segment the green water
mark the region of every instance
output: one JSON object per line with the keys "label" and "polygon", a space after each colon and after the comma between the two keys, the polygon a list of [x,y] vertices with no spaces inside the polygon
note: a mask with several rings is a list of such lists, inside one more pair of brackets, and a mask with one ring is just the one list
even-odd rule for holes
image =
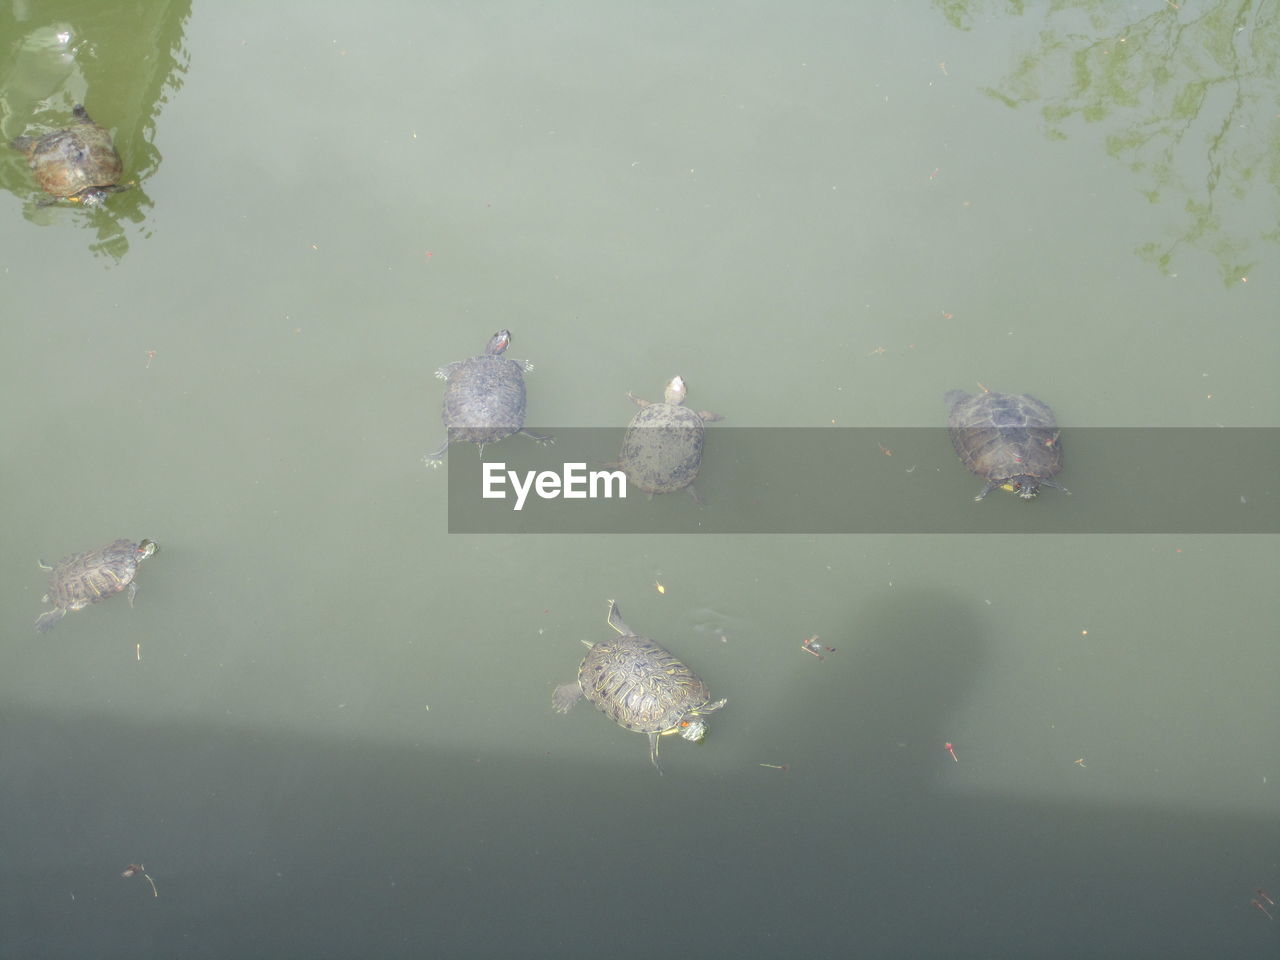
{"label": "green water", "polygon": [[[10,865],[0,908],[0,952],[17,956],[986,956],[1239,956],[1274,950],[1274,931],[1249,898],[1277,887],[1277,540],[1261,536],[449,536],[447,475],[419,461],[440,440],[438,365],[478,353],[496,328],[513,331],[512,355],[530,359],[528,423],[544,428],[619,427],[676,372],[729,427],[940,427],[948,388],[1032,391],[1069,427],[1278,427],[1276,13],[1273,3],[1071,5],[1052,16],[995,2],[922,5],[569,3],[13,4],[0,18],[3,139],[65,122],[76,101],[116,135],[132,187],[98,211],[42,206],[20,156],[0,162],[0,371],[5,536],[0,558],[4,846]],[[549,698],[605,627],[606,597],[695,668],[726,705],[701,747],[664,739],[662,778],[648,765],[645,742],[585,706],[558,717]],[[34,633],[46,580],[35,564],[120,537],[157,539],[162,551],[139,570],[139,594],[68,615],[50,635]],[[1067,474],[1072,490],[1140,487],[1150,479],[1121,462]],[[1273,500],[1275,476],[1238,476],[1222,464],[1224,490]],[[969,510],[978,483],[954,460],[956,510]],[[799,648],[814,633],[836,650],[820,662]],[[120,870],[143,862],[160,895]]]}

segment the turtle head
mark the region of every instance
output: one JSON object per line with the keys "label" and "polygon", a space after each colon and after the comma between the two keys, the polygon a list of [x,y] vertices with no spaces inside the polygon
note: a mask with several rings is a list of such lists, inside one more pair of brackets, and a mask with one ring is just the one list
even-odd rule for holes
{"label": "turtle head", "polygon": [[73,196],[67,198],[68,202],[88,208],[97,208],[103,206],[109,194],[122,191],[124,188],[111,185],[89,187]]}
{"label": "turtle head", "polygon": [[1052,479],[1044,477],[1021,476],[1008,479],[1002,488],[1016,493],[1024,500],[1036,499],[1040,488],[1047,487],[1059,490],[1069,495],[1070,491],[1059,483]]}
{"label": "turtle head", "polygon": [[1038,478],[1027,476],[1012,478],[1004,484],[1002,488],[1016,493],[1022,499],[1030,501],[1037,498],[1039,482]]}
{"label": "turtle head", "polygon": [[486,355],[500,355],[505,351],[511,340],[511,336],[508,330],[503,329],[495,333],[486,346]]}
{"label": "turtle head", "polygon": [[684,717],[678,724],[677,731],[682,738],[695,743],[699,742],[705,737],[707,730],[707,725],[704,718],[696,714],[691,714]]}
{"label": "turtle head", "polygon": [[136,549],[137,561],[139,562],[149,558],[155,554],[158,550],[158,544],[152,540],[144,539],[138,545]]}
{"label": "turtle head", "polygon": [[687,393],[687,386],[686,382],[682,376],[677,375],[667,384],[664,394],[665,403],[678,405],[683,404]]}
{"label": "turtle head", "polygon": [[719,701],[712,702],[687,713],[680,721],[677,726],[677,731],[682,738],[696,743],[701,741],[707,733],[707,726],[705,715],[718,710],[726,704],[726,698]]}

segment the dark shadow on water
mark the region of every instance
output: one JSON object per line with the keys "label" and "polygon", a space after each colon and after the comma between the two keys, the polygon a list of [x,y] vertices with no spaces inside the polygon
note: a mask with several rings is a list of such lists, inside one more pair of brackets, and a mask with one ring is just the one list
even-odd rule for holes
{"label": "dark shadow on water", "polygon": [[[584,763],[554,740],[538,756],[484,755],[187,724],[134,725],[96,715],[3,711],[3,803],[8,881],[0,905],[0,955],[9,956],[182,957],[644,957],[664,956],[1231,957],[1274,953],[1280,929],[1248,905],[1254,886],[1274,882],[1276,821],[1169,808],[961,794],[946,787],[951,770],[936,737],[985,665],[977,618],[949,594],[906,591],[850,615],[850,638],[837,643],[838,655],[858,658],[847,682],[819,684],[765,701],[733,696],[705,753],[680,742],[665,750],[666,776],[653,773],[639,741],[617,731],[619,761],[604,768]],[[143,880],[118,876],[129,862],[143,862],[159,887],[155,899]],[[759,768],[756,756],[786,750],[787,772]],[[731,773],[722,766],[730,750],[743,754]]]}

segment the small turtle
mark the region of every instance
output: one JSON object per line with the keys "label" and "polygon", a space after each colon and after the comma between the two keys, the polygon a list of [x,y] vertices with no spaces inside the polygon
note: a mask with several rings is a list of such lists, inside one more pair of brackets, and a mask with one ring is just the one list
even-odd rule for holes
{"label": "small turtle", "polygon": [[51,132],[37,138],[22,136],[11,141],[11,146],[27,156],[29,165],[42,189],[53,197],[88,206],[99,206],[109,193],[127,189],[117,185],[123,171],[122,162],[108,131],[94,122],[82,105],[77,104],[73,109],[75,120],[72,126]]}
{"label": "small turtle", "polygon": [[949,431],[954,448],[968,469],[987,482],[975,499],[981,500],[996,487],[1017,493],[1024,500],[1035,499],[1040,486],[1052,487],[1070,493],[1062,485],[1050,479],[1062,469],[1062,448],[1054,414],[1048,405],[1030,395],[1014,395],[991,392],[970,395],[958,390],[949,391],[944,397],[950,406]]}
{"label": "small turtle", "polygon": [[447,364],[436,370],[436,376],[447,381],[443,400],[442,419],[448,431],[445,441],[439,448],[423,457],[426,464],[438,466],[451,442],[467,442],[479,444],[482,459],[485,445],[518,433],[540,442],[550,442],[552,437],[523,429],[526,406],[526,396],[523,373],[534,368],[530,362],[502,356],[512,338],[508,330],[500,330],[491,337],[483,355]]}
{"label": "small turtle", "polygon": [[724,707],[726,700],[712,701],[708,687],[691,669],[652,639],[639,636],[622,621],[616,601],[610,600],[608,623],[620,636],[593,643],[583,641],[590,649],[580,666],[577,680],[557,687],[553,695],[553,709],[564,714],[584,695],[600,710],[626,729],[648,734],[651,762],[661,772],[658,757],[659,737],[675,733],[692,742],[699,742],[707,731],[704,716]]}
{"label": "small turtle", "polygon": [[677,375],[666,385],[663,402],[646,401],[629,393],[628,397],[641,408],[628,424],[617,465],[626,473],[629,483],[650,494],[674,492],[687,488],[696,501],[700,498],[692,485],[700,468],[705,435],[704,423],[724,419],[720,415],[706,411],[695,411],[684,405],[688,386],[683,377]]}
{"label": "small turtle", "polygon": [[48,591],[42,602],[52,603],[54,608],[42,614],[36,621],[37,631],[49,631],[68,611],[76,611],[126,590],[131,607],[138,587],[134,581],[138,564],[158,551],[155,541],[145,539],[140,542],[118,539],[102,547],[62,559],[55,566],[40,560],[40,568],[51,571]]}

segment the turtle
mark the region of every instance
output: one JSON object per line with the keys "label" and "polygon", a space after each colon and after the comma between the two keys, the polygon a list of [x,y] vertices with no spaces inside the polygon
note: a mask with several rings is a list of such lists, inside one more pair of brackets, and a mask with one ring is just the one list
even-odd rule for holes
{"label": "turtle", "polygon": [[444,365],[436,370],[436,376],[447,381],[443,398],[442,419],[448,432],[443,445],[423,458],[426,463],[435,467],[441,462],[450,443],[467,442],[478,444],[482,458],[485,445],[518,433],[540,442],[550,442],[552,437],[523,429],[527,396],[522,374],[534,367],[529,361],[509,359],[503,355],[511,341],[510,331],[503,329],[492,335],[482,355]]}
{"label": "turtle", "polygon": [[66,557],[53,566],[40,560],[40,568],[51,571],[47,593],[42,602],[53,603],[53,608],[36,619],[37,631],[44,632],[51,630],[68,611],[76,611],[126,590],[131,607],[137,590],[134,580],[138,564],[156,553],[159,545],[148,539],[137,542],[126,539],[118,539],[102,547]]}
{"label": "turtle", "polygon": [[623,728],[649,735],[651,763],[662,773],[658,757],[659,737],[675,733],[692,742],[700,742],[707,732],[705,716],[725,706],[727,699],[712,700],[708,687],[690,668],[654,640],[638,635],[623,621],[616,601],[609,600],[608,624],[619,636],[593,643],[583,640],[590,649],[580,665],[577,680],[556,687],[552,699],[553,709],[566,714],[583,695]]}
{"label": "turtle", "polygon": [[1048,405],[1032,396],[997,393],[983,388],[984,392],[972,396],[958,390],[949,391],[944,397],[950,406],[949,433],[956,452],[970,471],[987,482],[975,499],[979,501],[997,487],[1016,493],[1024,500],[1034,499],[1041,485],[1070,492],[1051,478],[1063,468],[1063,456],[1060,434],[1053,412]]}
{"label": "turtle", "polygon": [[127,189],[117,185],[123,171],[121,159],[107,130],[94,122],[82,105],[76,104],[73,109],[75,120],[70,127],[50,132],[37,138],[22,136],[11,141],[11,146],[27,156],[29,165],[42,189],[52,197],[90,206],[100,205],[109,193]]}
{"label": "turtle", "polygon": [[641,408],[633,417],[627,428],[617,466],[624,471],[630,484],[650,494],[675,492],[687,488],[696,501],[700,499],[692,484],[700,468],[705,435],[704,423],[724,419],[720,415],[707,411],[696,411],[686,406],[687,382],[677,374],[665,387],[664,400],[660,402],[646,401],[628,392],[628,397]]}

